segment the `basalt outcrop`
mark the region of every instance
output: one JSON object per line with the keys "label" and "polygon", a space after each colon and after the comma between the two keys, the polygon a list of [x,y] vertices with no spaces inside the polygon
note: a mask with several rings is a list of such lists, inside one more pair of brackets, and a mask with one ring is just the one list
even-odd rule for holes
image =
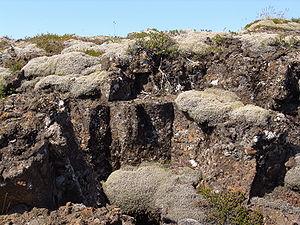
{"label": "basalt outcrop", "polygon": [[[85,38],[74,36],[62,42],[63,50],[54,55],[29,40],[12,40],[5,38],[0,39],[0,95],[4,98],[0,98],[0,214],[11,214],[0,216],[0,223],[6,224],[15,214],[27,221],[30,213],[44,214],[43,208],[50,210],[44,218],[47,224],[49,215],[70,224],[75,223],[71,215],[69,220],[58,216],[67,203],[85,207],[73,213],[81,213],[87,207],[96,213],[91,220],[81,216],[83,222],[90,224],[100,224],[104,217],[111,218],[111,224],[212,224],[207,208],[199,206],[197,211],[196,202],[206,201],[197,190],[203,188],[212,190],[216,193],[240,191],[246,193],[248,206],[263,213],[266,224],[282,224],[299,223],[300,196],[299,192],[300,144],[299,135],[300,107],[300,32],[294,23],[287,28],[273,29],[278,25],[260,22],[236,33],[214,32],[178,31],[163,32],[149,31],[130,35],[126,38],[93,37]],[[111,202],[126,213],[136,217],[136,222],[110,206],[104,207]],[[159,167],[143,166],[145,162],[160,163]],[[163,41],[155,47],[151,38],[154,32],[156,40]],[[202,174],[196,182],[186,177]],[[186,207],[191,207],[195,213],[185,213]],[[182,206],[174,204],[177,196]],[[191,172],[182,176],[181,169]],[[17,220],[10,220],[16,224],[22,224]]]}

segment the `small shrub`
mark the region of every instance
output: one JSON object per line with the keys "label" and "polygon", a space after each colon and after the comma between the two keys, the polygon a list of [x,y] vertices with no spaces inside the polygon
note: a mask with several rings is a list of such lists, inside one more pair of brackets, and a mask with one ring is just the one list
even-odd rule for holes
{"label": "small shrub", "polygon": [[11,71],[12,72],[16,72],[21,70],[26,63],[22,61],[12,60],[10,61],[9,61],[5,63],[5,67],[9,68]]}
{"label": "small shrub", "polygon": [[15,90],[11,88],[8,90],[7,89],[6,85],[5,85],[2,83],[0,83],[0,98],[4,98],[7,97],[7,96],[12,94],[15,93]]}
{"label": "small shrub", "polygon": [[66,34],[61,36],[54,34],[42,34],[34,37],[28,38],[25,40],[32,43],[35,43],[39,48],[43,49],[50,55],[60,54],[63,49],[63,42],[70,39],[76,39],[74,35],[72,35]]}
{"label": "small shrub", "polygon": [[296,23],[300,23],[300,18],[292,18],[291,21]]}
{"label": "small shrub", "polygon": [[274,7],[273,6],[269,6],[265,8],[258,14],[258,17],[261,19],[268,19],[277,18],[284,19],[285,17],[285,15],[288,11],[288,9],[286,9],[282,11],[276,11]]}
{"label": "small shrub", "polygon": [[173,36],[179,35],[180,33],[180,31],[176,29],[177,30],[172,30],[168,31],[169,34]]}
{"label": "small shrub", "polygon": [[135,33],[131,33],[127,35],[127,38],[130,39],[137,39],[144,38],[149,36],[149,33],[145,32],[133,32]]}
{"label": "small shrub", "polygon": [[147,38],[143,38],[136,40],[135,45],[128,50],[132,54],[138,54],[142,52],[146,52],[148,55],[153,56],[158,56],[162,57],[175,56],[178,52],[178,48],[176,45],[175,41],[168,35],[163,32],[150,32],[148,37]]}
{"label": "small shrub", "polygon": [[201,29],[198,31],[203,32],[212,32],[212,30],[210,29]]}
{"label": "small shrub", "polygon": [[105,51],[97,51],[92,49],[88,49],[83,51],[84,53],[89,55],[92,56],[97,57],[101,56],[104,52]]}
{"label": "small shrub", "polygon": [[203,206],[211,208],[211,212],[210,219],[216,224],[224,224],[245,225],[263,225],[263,217],[261,213],[247,208],[242,204],[246,199],[246,195],[241,192],[235,192],[223,193],[217,194],[208,189],[200,189],[200,193],[201,193],[203,197],[207,199],[207,205],[200,204],[200,206]]}
{"label": "small shrub", "polygon": [[215,35],[217,36],[212,37],[213,44],[217,46],[224,46],[224,45],[230,38],[223,36],[219,35]]}

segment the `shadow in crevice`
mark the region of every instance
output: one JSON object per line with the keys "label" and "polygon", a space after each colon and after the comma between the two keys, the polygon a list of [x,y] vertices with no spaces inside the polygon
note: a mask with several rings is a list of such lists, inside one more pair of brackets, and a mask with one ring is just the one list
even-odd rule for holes
{"label": "shadow in crevice", "polygon": [[[111,154],[110,147],[112,140],[110,125],[110,107],[106,106],[99,105],[91,111],[89,128],[90,138],[88,142],[88,147],[91,152],[91,160],[93,167],[95,178],[98,184],[102,181],[107,179],[112,172],[113,171],[111,163]],[[108,201],[106,196],[100,184],[97,188],[98,188],[97,199],[101,205],[105,205]]]}
{"label": "shadow in crevice", "polygon": [[139,139],[138,141],[140,145],[145,145],[154,146],[152,147],[158,146],[158,134],[156,129],[152,122],[152,120],[150,116],[146,111],[142,105],[137,105],[136,108],[136,112],[139,122],[138,133]]}
{"label": "shadow in crevice", "polygon": [[272,192],[276,187],[284,185],[284,178],[286,174],[287,170],[285,165],[288,160],[293,157],[300,152],[300,146],[296,146],[289,143],[285,145],[274,145],[269,148],[268,151],[263,154],[258,155],[256,158],[257,163],[256,170],[256,174],[252,183],[250,193],[250,198],[255,197],[262,197],[266,194]]}
{"label": "shadow in crevice", "polygon": [[55,199],[57,207],[64,205],[68,202],[79,203],[83,203],[88,206],[97,206],[96,202],[97,184],[94,178],[94,173],[93,169],[86,159],[80,145],[77,140],[73,125],[67,112],[55,114],[52,120],[60,125],[62,135],[67,142],[65,146],[57,145],[49,145],[50,153],[50,158],[53,168],[55,180],[55,190],[53,198]]}

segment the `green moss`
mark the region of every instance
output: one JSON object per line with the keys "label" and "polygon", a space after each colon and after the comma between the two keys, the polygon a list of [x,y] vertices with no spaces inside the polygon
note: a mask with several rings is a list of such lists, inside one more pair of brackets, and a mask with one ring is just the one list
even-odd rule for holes
{"label": "green moss", "polygon": [[275,30],[284,31],[287,29],[280,27],[273,26],[267,25],[258,25],[253,28],[255,30],[262,28],[270,30]]}
{"label": "green moss", "polygon": [[163,57],[174,56],[178,54],[178,48],[175,43],[175,42],[170,36],[163,32],[150,32],[148,38],[142,39],[137,39],[134,45],[135,46],[130,47],[129,49],[129,53],[132,54],[138,54],[142,52],[146,52],[148,55],[153,56],[158,56]]}
{"label": "green moss", "polygon": [[97,51],[92,49],[88,49],[83,51],[84,53],[89,55],[92,56],[97,57],[101,56],[104,52],[105,51]]}
{"label": "green moss", "polygon": [[256,20],[246,25],[244,28],[245,29],[249,28],[249,27],[258,22],[262,20],[260,19],[258,20]]}
{"label": "green moss", "polygon": [[45,50],[49,56],[50,55],[60,54],[64,47],[63,46],[63,42],[68,40],[71,39],[75,39],[77,38],[73,35],[66,34],[61,36],[60,35],[52,34],[42,34],[34,37],[28,38],[25,40],[32,43],[35,43],[37,46],[38,47]]}
{"label": "green moss", "polygon": [[25,64],[25,62],[21,61],[20,61],[13,60],[9,61],[5,63],[5,67],[9,68],[11,71],[12,72],[16,72],[21,70]]}
{"label": "green moss", "polygon": [[244,206],[243,207],[243,202],[247,199],[245,193],[239,192],[233,192],[223,193],[217,194],[208,189],[200,189],[200,194],[207,199],[207,205],[211,210],[210,219],[216,224],[223,224],[246,225],[263,225],[263,217],[261,213],[257,211],[252,210]]}
{"label": "green moss", "polygon": [[284,24],[290,22],[289,20],[278,18],[272,18],[271,20],[276,24]]}

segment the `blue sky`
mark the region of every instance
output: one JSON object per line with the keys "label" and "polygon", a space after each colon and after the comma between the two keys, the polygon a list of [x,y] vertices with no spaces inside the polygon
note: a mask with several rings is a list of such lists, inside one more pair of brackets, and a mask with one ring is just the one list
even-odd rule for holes
{"label": "blue sky", "polygon": [[12,38],[21,38],[43,33],[70,34],[76,34],[84,36],[103,35],[113,35],[124,36],[131,32],[143,30],[149,28],[156,28],[160,30],[187,29],[197,29],[195,30],[207,29],[218,31],[228,30],[235,31],[240,29],[248,23],[256,19],[258,14],[265,8],[272,5],[276,11],[283,11],[289,9],[285,15],[288,18],[300,18],[300,0],[252,0],[248,1],[236,0],[141,0],[48,0],[0,0],[0,36],[8,36]]}

